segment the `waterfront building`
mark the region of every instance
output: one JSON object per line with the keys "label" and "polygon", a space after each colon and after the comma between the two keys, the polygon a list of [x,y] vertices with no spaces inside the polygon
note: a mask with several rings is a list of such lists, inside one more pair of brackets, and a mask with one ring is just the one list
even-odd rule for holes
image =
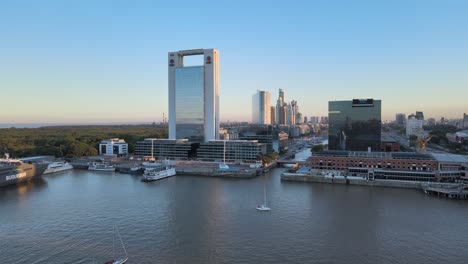
{"label": "waterfront building", "polygon": [[136,142],[135,148],[134,155],[138,157],[153,157],[162,160],[166,159],[181,160],[186,160],[191,159],[196,157],[197,151],[198,146],[199,148],[199,143],[194,142],[190,142],[186,139],[180,139],[176,140],[172,139],[166,139],[148,138],[144,140]]}
{"label": "waterfront building", "polygon": [[423,120],[421,120],[417,119],[414,115],[410,115],[406,123],[406,136],[409,137],[412,135],[419,136],[423,131]]}
{"label": "waterfront building", "polygon": [[[219,51],[215,49],[198,49],[194,50],[185,50],[168,53],[168,65],[169,119],[169,139],[188,139],[195,142],[206,142],[219,138]],[[203,65],[197,66],[184,67],[183,57],[193,55],[203,55]]]}
{"label": "waterfront building", "polygon": [[234,128],[221,128],[220,131],[220,139],[223,140],[235,140],[239,137],[237,128],[233,127]]}
{"label": "waterfront building", "polygon": [[128,153],[128,145],[125,141],[124,139],[114,138],[112,139],[106,139],[101,141],[99,145],[99,154],[102,155],[113,155],[120,156],[127,155]]}
{"label": "waterfront building", "polygon": [[257,140],[230,140],[226,141],[220,140],[213,140],[209,142],[200,143],[200,147],[197,152],[198,160],[204,161],[231,162],[246,162],[250,163],[255,162],[261,160],[262,155],[267,154],[266,144],[259,143]]}
{"label": "waterfront building", "polygon": [[413,181],[452,181],[465,176],[464,172],[460,170],[451,170],[447,166],[447,170],[443,171],[439,169],[439,163],[438,159],[431,155],[425,154],[402,152],[376,152],[354,151],[324,151],[315,154],[310,159],[310,167],[323,171],[336,172],[340,172],[345,175],[363,177],[369,179],[383,179]]}
{"label": "waterfront building", "polygon": [[267,149],[267,153],[272,153],[273,151],[273,142],[274,130],[272,125],[251,125],[247,126],[244,126],[239,128],[239,139],[244,140],[256,140],[260,143],[261,143],[265,144]]}
{"label": "waterfront building", "polygon": [[271,124],[271,115],[270,111],[271,111],[270,101],[271,101],[269,92],[265,91],[258,90],[257,93],[252,96],[252,123],[255,124]]}
{"label": "waterfront building", "polygon": [[403,113],[397,113],[395,117],[396,124],[400,126],[404,126],[404,125],[406,121],[406,115]]}
{"label": "waterfront building", "polygon": [[381,100],[367,99],[355,99],[344,101],[329,101],[329,131],[328,138],[329,144],[328,146],[330,150],[341,150],[364,151],[370,148],[373,152],[380,150],[381,138]]}

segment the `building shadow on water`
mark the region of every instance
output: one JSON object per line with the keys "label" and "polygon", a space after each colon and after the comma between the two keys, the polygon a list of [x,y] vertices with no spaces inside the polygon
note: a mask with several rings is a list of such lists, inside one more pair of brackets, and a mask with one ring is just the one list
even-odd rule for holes
{"label": "building shadow on water", "polygon": [[7,186],[1,188],[0,191],[0,199],[8,199],[9,196],[17,196],[21,199],[23,199],[28,195],[34,192],[36,192],[47,187],[47,181],[42,178],[38,178],[40,179],[34,179],[24,182]]}

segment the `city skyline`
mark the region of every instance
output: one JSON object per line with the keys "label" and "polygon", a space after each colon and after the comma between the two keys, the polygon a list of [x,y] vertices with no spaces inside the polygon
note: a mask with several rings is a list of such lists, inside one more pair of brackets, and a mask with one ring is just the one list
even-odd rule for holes
{"label": "city skyline", "polygon": [[[259,89],[275,94],[278,88],[284,89],[290,98],[299,98],[303,116],[326,116],[328,101],[356,98],[377,98],[382,100],[382,120],[393,120],[396,113],[410,114],[421,110],[428,117],[462,118],[467,106],[463,100],[468,94],[468,48],[468,37],[463,33],[468,24],[468,19],[464,14],[468,3],[455,1],[450,3],[417,1],[394,3],[377,3],[365,1],[335,5],[324,2],[266,5],[262,3],[238,2],[215,7],[208,2],[195,3],[187,2],[178,15],[190,19],[190,27],[173,16],[174,5],[148,2],[131,3],[83,1],[65,4],[58,1],[4,2],[0,3],[0,27],[4,35],[0,57],[0,81],[4,110],[0,115],[0,123],[66,123],[159,122],[168,109],[166,53],[170,51],[206,47],[218,48],[223,54],[220,60],[222,75],[220,81],[220,121],[249,121],[251,116],[251,94]],[[190,10],[198,10],[210,15],[200,17]],[[194,65],[200,64],[195,57],[190,63]],[[246,111],[238,111],[240,104]]]}

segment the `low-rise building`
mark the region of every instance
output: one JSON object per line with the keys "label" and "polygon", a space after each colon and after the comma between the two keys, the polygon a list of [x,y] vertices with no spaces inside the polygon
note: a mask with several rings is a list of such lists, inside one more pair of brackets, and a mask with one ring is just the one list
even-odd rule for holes
{"label": "low-rise building", "polygon": [[152,157],[160,159],[187,160],[196,157],[197,149],[199,147],[199,143],[193,142],[189,142],[188,139],[166,139],[148,138],[142,141],[138,141],[135,146],[134,155],[138,157]]}
{"label": "low-rise building", "polygon": [[333,151],[325,151],[314,154],[309,160],[311,168],[326,171],[338,171],[344,175],[355,176],[360,176],[369,179],[383,179],[413,181],[455,181],[467,178],[468,158],[467,156],[451,154],[423,154],[407,152],[371,152]]}
{"label": "low-rise building", "polygon": [[108,139],[102,140],[100,144],[99,145],[99,154],[102,155],[108,155],[123,156],[128,154],[128,145],[125,141],[124,139],[114,138],[112,139]]}
{"label": "low-rise building", "polygon": [[458,143],[463,143],[463,142],[468,140],[468,130],[464,130],[454,133],[447,133],[446,136],[449,142]]}
{"label": "low-rise building", "polygon": [[198,160],[205,161],[215,161],[222,162],[220,161],[231,162],[255,162],[261,160],[262,155],[267,154],[267,147],[265,143],[260,143],[256,140],[230,140],[226,141],[220,140],[212,140],[205,143],[200,143],[200,147],[197,152]]}

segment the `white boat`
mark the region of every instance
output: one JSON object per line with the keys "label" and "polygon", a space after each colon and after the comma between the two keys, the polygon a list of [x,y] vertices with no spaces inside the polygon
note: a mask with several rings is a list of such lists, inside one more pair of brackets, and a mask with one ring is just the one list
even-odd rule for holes
{"label": "white boat", "polygon": [[115,171],[115,167],[111,165],[106,164],[108,163],[93,162],[88,168],[88,170],[95,171],[100,171],[113,172]]}
{"label": "white boat", "polygon": [[43,174],[49,174],[67,170],[73,169],[73,166],[67,162],[63,161],[59,161],[61,162],[55,162],[49,163],[47,168],[44,172]]}
{"label": "white boat", "polygon": [[176,171],[174,167],[169,165],[161,165],[157,167],[152,167],[146,168],[143,174],[143,178],[142,181],[148,182],[150,181],[154,181],[169,177],[174,176],[176,175]]}
{"label": "white boat", "polygon": [[[126,263],[126,262],[128,259],[127,255],[128,255],[121,237],[119,231],[118,233],[118,229],[114,226],[113,244],[113,259],[109,261],[108,261],[104,264],[121,264]],[[115,259],[115,232],[116,230],[121,243],[122,247],[123,248],[125,253],[125,257],[119,259]]]}
{"label": "white boat", "polygon": [[261,211],[269,211],[272,209],[267,206],[266,191],[266,186],[264,182],[264,203],[260,205],[257,205],[256,210]]}

